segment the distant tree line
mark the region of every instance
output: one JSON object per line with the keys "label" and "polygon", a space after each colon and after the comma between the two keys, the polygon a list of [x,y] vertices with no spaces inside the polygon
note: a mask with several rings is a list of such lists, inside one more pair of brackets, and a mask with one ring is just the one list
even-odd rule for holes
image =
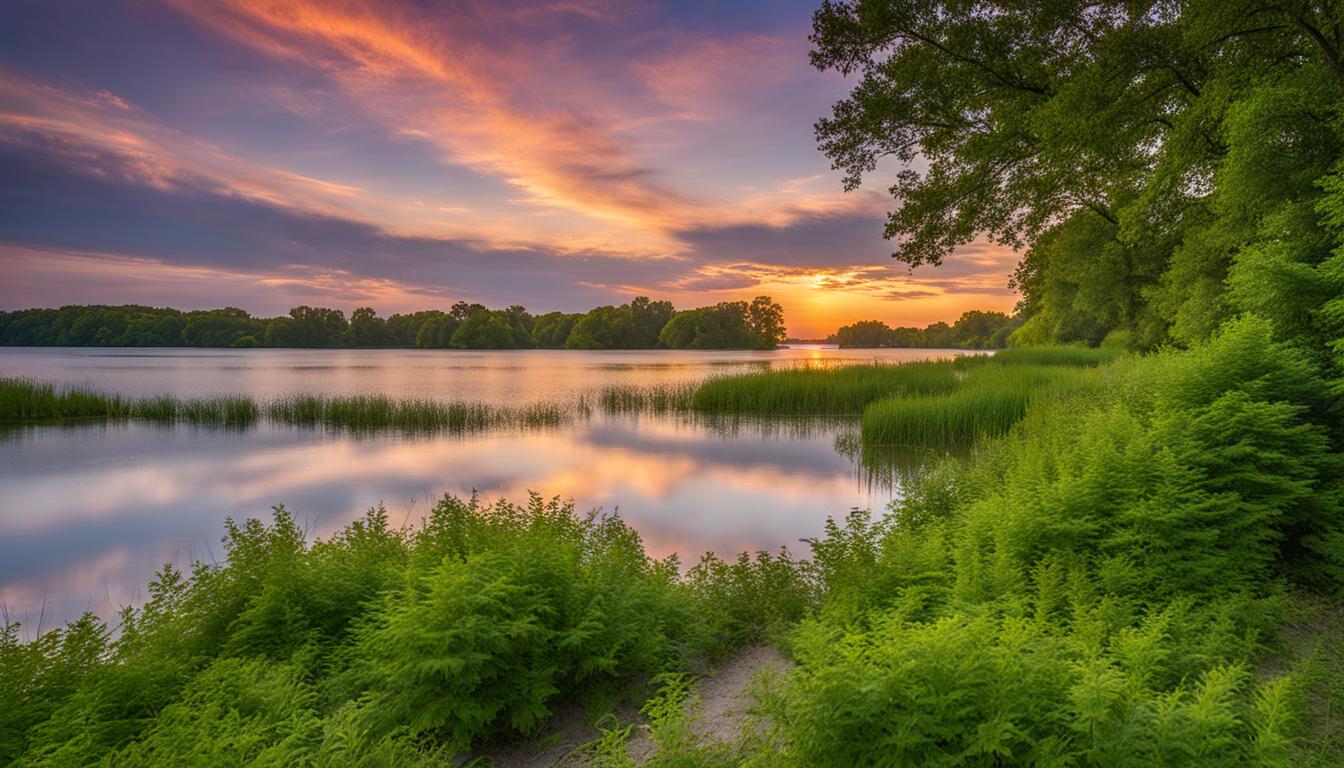
{"label": "distant tree line", "polygon": [[840,328],[830,339],[842,347],[890,347],[988,349],[1001,348],[1007,345],[1008,338],[1025,320],[1020,316],[1010,316],[1001,312],[972,310],[964,313],[955,323],[936,322],[925,327],[891,327],[878,320],[861,321]]}
{"label": "distant tree line", "polygon": [[598,307],[586,313],[552,312],[535,316],[519,305],[493,310],[478,303],[456,302],[448,311],[430,310],[381,318],[372,308],[357,308],[348,319],[339,309],[299,306],[276,318],[255,317],[238,308],[191,311],[133,305],[108,306],[96,305],[0,312],[0,346],[30,346],[296,348],[381,347],[487,349],[551,348],[588,349],[688,348],[693,349],[773,349],[785,338],[781,305],[764,296],[751,301],[724,302],[711,306],[677,312],[670,302],[638,297],[626,305]]}

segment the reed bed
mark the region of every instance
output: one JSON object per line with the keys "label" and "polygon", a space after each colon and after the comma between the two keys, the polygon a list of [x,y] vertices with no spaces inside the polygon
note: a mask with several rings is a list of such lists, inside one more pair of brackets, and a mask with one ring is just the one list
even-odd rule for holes
{"label": "reed bed", "polygon": [[694,383],[686,384],[666,384],[646,386],[632,385],[605,386],[598,394],[597,401],[602,410],[609,413],[682,413],[691,410],[692,399],[700,384]]}
{"label": "reed bed", "polygon": [[541,403],[519,407],[500,407],[474,402],[410,399],[400,400],[377,395],[335,396],[296,395],[270,402],[266,407],[267,418],[276,423],[304,426],[322,426],[362,430],[392,428],[409,431],[439,432],[464,432],[507,427],[539,428],[562,424],[570,418],[570,411],[557,404]]}
{"label": "reed bed", "polygon": [[951,392],[957,385],[958,367],[951,361],[921,361],[901,364],[871,364],[826,368],[796,368],[712,378],[701,385],[692,398],[691,407],[700,413],[724,413],[796,415],[860,414],[869,403],[894,394],[911,395]]}
{"label": "reed bed", "polygon": [[518,407],[500,407],[479,403],[417,399],[400,400],[381,396],[348,396],[294,395],[262,404],[245,396],[223,396],[182,399],[164,395],[136,399],[15,378],[0,378],[0,421],[11,422],[132,419],[162,423],[227,426],[249,426],[264,418],[278,424],[371,430],[388,428],[401,430],[463,432],[506,427],[538,428],[562,424],[584,408],[569,409],[557,404],[541,403]]}
{"label": "reed bed", "polygon": [[0,378],[0,420],[13,421],[48,420],[128,417],[131,413],[134,404],[125,398],[113,395],[106,395],[82,389],[61,387],[24,378]]}
{"label": "reed bed", "polygon": [[1059,366],[998,365],[981,367],[969,373],[955,391],[945,394],[889,397],[874,403],[865,410],[861,423],[862,441],[868,445],[946,447],[964,446],[983,438],[1005,432],[1024,417],[1031,401],[1041,393],[1066,383],[1078,383],[1082,372]]}

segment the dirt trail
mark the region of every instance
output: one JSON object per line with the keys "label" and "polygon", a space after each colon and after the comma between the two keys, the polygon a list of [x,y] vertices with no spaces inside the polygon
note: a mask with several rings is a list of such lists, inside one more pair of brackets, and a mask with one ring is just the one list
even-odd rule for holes
{"label": "dirt trail", "polygon": [[[759,672],[768,668],[781,672],[788,670],[789,661],[772,646],[753,646],[742,651],[718,665],[713,672],[697,681],[694,688],[699,704],[690,728],[696,735],[707,740],[730,741],[737,738],[747,720],[747,710],[752,704],[750,685]],[[578,752],[578,747],[600,736],[597,729],[585,722],[581,708],[558,713],[547,728],[530,742],[505,751],[487,751],[480,755],[499,768],[582,768],[588,765],[587,757]],[[645,731],[637,728],[628,745],[628,751],[638,764],[653,755],[654,745]],[[617,713],[622,722],[630,722],[636,713],[629,711]]]}
{"label": "dirt trail", "polygon": [[[774,646],[755,646],[746,649],[719,665],[712,674],[698,680],[694,688],[699,704],[690,728],[700,738],[712,741],[730,742],[738,737],[747,721],[749,707],[754,703],[750,694],[751,683],[759,673],[768,668],[782,673],[788,669],[789,662]],[[639,731],[629,742],[628,751],[637,762],[642,763],[653,754],[654,746],[646,731]]]}

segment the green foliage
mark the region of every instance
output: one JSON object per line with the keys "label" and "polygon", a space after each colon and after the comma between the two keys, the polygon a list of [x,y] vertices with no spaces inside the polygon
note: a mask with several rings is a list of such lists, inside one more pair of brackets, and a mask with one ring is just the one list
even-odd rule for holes
{"label": "green foliage", "polygon": [[[117,640],[91,615],[25,643],[12,622],[0,632],[0,682],[6,685],[6,706],[0,709],[0,760],[18,765],[255,765],[444,764],[487,737],[532,732],[566,701],[609,708],[645,678],[680,670],[698,658],[723,655],[773,621],[786,624],[800,616],[807,589],[800,566],[785,556],[744,558],[731,565],[708,558],[684,577],[675,560],[654,561],[646,555],[638,535],[617,517],[576,515],[572,506],[534,496],[525,506],[445,497],[415,529],[389,530],[386,510],[378,509],[328,539],[309,543],[289,512],[279,506],[270,525],[254,520],[228,524],[223,564],[197,564],[189,578],[167,567],[151,585],[146,606],[122,613]],[[743,606],[745,613],[723,612],[728,604]]]}
{"label": "green foliage", "polygon": [[563,348],[575,325],[585,315],[556,312],[550,312],[537,317],[534,326],[534,338],[537,348]]}
{"label": "green foliage", "polygon": [[1119,359],[1122,354],[1122,348],[1106,347],[1097,349],[1078,346],[1034,346],[1000,350],[993,355],[992,362],[999,365],[1056,366],[1084,367],[1101,365]]}
{"label": "green foliage", "polygon": [[598,402],[604,411],[610,413],[678,413],[690,410],[693,397],[697,391],[699,384],[653,386],[621,385],[603,387],[598,394]]}
{"label": "green foliage", "polygon": [[[924,476],[882,522],[857,514],[812,545],[823,605],[790,640],[799,664],[768,704],[783,751],[768,760],[776,765],[1286,765],[1297,752],[1306,710],[1304,671],[1260,677],[1249,674],[1285,617],[1282,586],[1287,579],[1336,594],[1344,584],[1337,535],[1344,518],[1337,453],[1331,451],[1329,393],[1308,356],[1274,340],[1271,323],[1247,318],[1230,324],[1194,351],[1124,358],[1094,371],[1061,371],[1080,380],[1038,393],[1019,428],[985,446],[971,461],[947,464]],[[1009,365],[974,368],[966,379],[1031,370]]]}
{"label": "green foliage", "polygon": [[[1338,181],[1344,77],[1340,47],[1344,16],[1338,3],[1255,3],[1248,0],[1195,0],[1168,7],[1127,3],[897,2],[824,0],[814,17],[812,64],[855,77],[851,93],[817,124],[817,140],[853,189],[886,158],[906,166],[889,190],[895,202],[885,233],[900,244],[896,257],[912,265],[937,264],[954,249],[985,238],[1011,245],[1024,254],[1012,282],[1024,294],[1019,309],[1026,322],[1013,336],[1014,343],[1100,342],[1119,329],[1140,349],[1200,342],[1241,311],[1254,311],[1276,321],[1276,334],[1321,354],[1341,337],[1336,301],[1344,290],[1332,250],[1339,242]],[[1333,379],[1344,371],[1334,360]]]}
{"label": "green foliage", "polygon": [[437,432],[465,432],[507,427],[541,427],[561,425],[570,418],[571,412],[557,405],[541,403],[518,407],[503,407],[469,402],[421,400],[417,399],[399,400],[382,396],[366,395],[335,397],[304,395],[295,395],[266,404],[264,411],[269,420],[277,423],[311,426],[320,425],[358,430],[392,428],[409,431]]}
{"label": "green foliage", "polygon": [[871,402],[898,392],[923,394],[949,391],[956,386],[957,367],[948,360],[891,365],[879,364],[824,368],[793,368],[711,378],[700,385],[691,400],[691,407],[700,412],[770,414],[859,414]]}
{"label": "green foliage", "polygon": [[840,328],[832,337],[841,348],[870,348],[895,347],[985,349],[1002,347],[1008,335],[1021,325],[1021,318],[1011,318],[1004,313],[973,310],[964,313],[952,326],[939,322],[922,329],[911,327],[892,328],[879,321],[861,321]]}
{"label": "green foliage", "polygon": [[23,378],[0,378],[0,419],[9,420],[78,419],[85,418],[111,418],[128,416],[132,409],[131,403],[118,396],[100,394],[80,389],[64,388]]}
{"label": "green foliage", "polygon": [[1063,367],[1000,364],[980,366],[969,373],[948,394],[916,395],[895,395],[873,402],[864,409],[861,432],[863,442],[872,445],[898,445],[943,447],[969,444],[984,437],[1004,433],[1024,416],[1033,397],[1049,386],[1077,385],[1077,377]]}
{"label": "green foliage", "polygon": [[[626,305],[599,307],[585,314],[548,313],[535,318],[519,305],[496,311],[477,303],[455,302],[448,312],[431,310],[380,318],[372,307],[356,308],[348,322],[341,310],[306,306],[294,307],[287,316],[258,319],[237,308],[183,313],[174,309],[137,306],[69,306],[58,309],[29,309],[0,313],[0,345],[29,346],[140,346],[329,348],[334,347],[394,347],[486,349],[562,348],[581,349],[648,349],[669,345],[660,336],[674,314],[672,303],[639,296]],[[767,297],[758,297],[750,303],[736,301],[689,312],[688,318],[698,318],[682,346],[706,349],[729,348],[773,349],[784,337],[782,308]]]}
{"label": "green foliage", "polygon": [[628,349],[651,348],[659,346],[659,334],[674,313],[673,305],[667,301],[653,302],[647,297],[640,296],[625,306],[606,306],[595,308],[575,321],[562,346],[572,349]]}
{"label": "green foliage", "polygon": [[677,349],[773,349],[784,339],[782,308],[767,297],[758,297],[752,302],[722,302],[713,306],[677,312],[660,331],[659,340],[662,346]]}
{"label": "green foliage", "polygon": [[516,407],[493,406],[480,403],[412,399],[402,400],[370,395],[343,396],[293,395],[262,404],[243,396],[178,399],[167,395],[131,399],[70,387],[58,387],[29,380],[0,378],[0,420],[29,421],[95,419],[136,419],[155,422],[242,427],[252,425],[263,417],[277,424],[368,430],[391,428],[407,431],[466,432],[497,428],[521,427],[532,428],[556,426],[583,412],[583,404],[570,409],[553,403],[538,403]]}

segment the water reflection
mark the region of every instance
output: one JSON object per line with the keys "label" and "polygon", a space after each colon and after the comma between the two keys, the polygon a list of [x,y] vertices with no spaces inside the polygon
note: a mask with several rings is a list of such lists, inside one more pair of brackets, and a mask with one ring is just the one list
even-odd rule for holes
{"label": "water reflection", "polygon": [[[820,533],[825,518],[855,507],[879,508],[901,492],[900,470],[923,457],[896,458],[884,465],[877,457],[841,450],[856,427],[854,420],[777,419],[597,414],[546,430],[429,436],[383,432],[362,434],[261,424],[243,431],[130,422],[10,428],[0,432],[0,604],[33,628],[41,614],[47,627],[90,609],[109,618],[119,606],[139,601],[148,578],[164,563],[183,565],[222,557],[219,543],[225,517],[267,516],[272,505],[284,503],[313,536],[326,536],[380,503],[387,504],[393,524],[415,523],[443,492],[523,501],[529,489],[574,500],[579,509],[618,510],[640,533],[656,557],[678,552],[687,561],[708,550],[724,554],[789,545]],[[79,350],[0,350],[0,375],[26,375],[128,394],[172,393],[183,397],[243,391],[259,399],[300,391],[326,394],[379,393],[394,397],[447,396],[510,405],[557,399],[613,383],[646,385],[685,383],[730,368],[843,359],[834,349],[772,353],[518,353],[420,353],[387,350],[276,354],[190,350],[137,353]]]}
{"label": "water reflection", "polygon": [[274,504],[285,503],[314,536],[328,535],[372,506],[385,502],[395,522],[415,521],[442,492],[522,499],[530,489],[575,500],[579,508],[616,509],[640,531],[653,554],[693,557],[704,551],[727,553],[788,545],[817,532],[826,515],[885,503],[894,491],[855,483],[851,460],[834,450],[835,434],[817,426],[782,441],[749,430],[713,431],[688,421],[642,417],[595,417],[589,422],[549,431],[498,433],[463,437],[386,434],[336,437],[325,432],[263,425],[243,432],[134,423],[33,429],[0,445],[0,600],[13,611],[32,615],[46,600],[48,617],[69,618],[88,608],[105,615],[137,598],[138,590],[159,565],[217,558],[224,517],[264,516]]}

